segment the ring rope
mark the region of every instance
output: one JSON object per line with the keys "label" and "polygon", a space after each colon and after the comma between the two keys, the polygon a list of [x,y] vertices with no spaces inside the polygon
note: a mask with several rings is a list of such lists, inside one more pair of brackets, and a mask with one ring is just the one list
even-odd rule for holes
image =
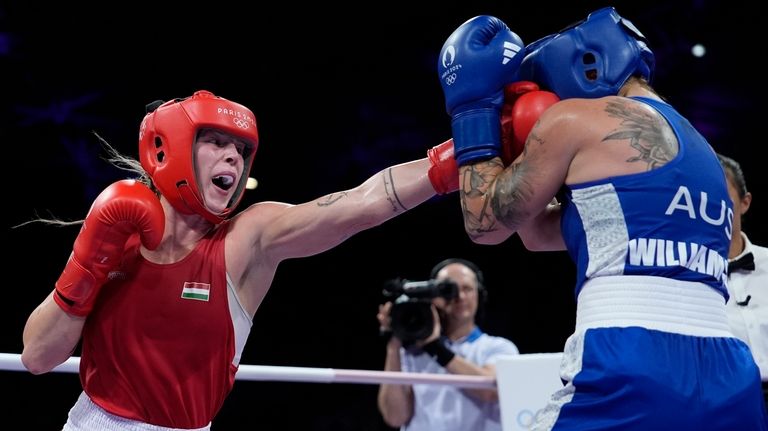
{"label": "ring rope", "polygon": [[[390,384],[442,384],[465,388],[491,389],[496,387],[496,381],[493,377],[445,374],[402,372],[344,369],[295,367],[284,366],[246,365],[241,364],[236,375],[236,380],[265,381],[275,381],[321,383]],[[22,363],[20,354],[0,353],[0,370],[15,371],[27,371]],[[79,373],[80,357],[72,356],[51,371],[54,372]]]}

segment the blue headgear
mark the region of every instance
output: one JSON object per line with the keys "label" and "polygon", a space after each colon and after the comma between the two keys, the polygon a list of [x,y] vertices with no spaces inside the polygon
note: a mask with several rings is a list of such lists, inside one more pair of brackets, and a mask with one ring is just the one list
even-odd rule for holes
{"label": "blue headgear", "polygon": [[530,80],[555,93],[562,99],[571,98],[596,98],[616,94],[627,79],[634,75],[641,76],[650,82],[655,63],[653,52],[647,47],[645,37],[630,21],[619,16],[614,7],[606,7],[590,13],[586,19],[555,34],[544,37],[526,47],[526,55],[522,62],[518,76],[519,80]]}

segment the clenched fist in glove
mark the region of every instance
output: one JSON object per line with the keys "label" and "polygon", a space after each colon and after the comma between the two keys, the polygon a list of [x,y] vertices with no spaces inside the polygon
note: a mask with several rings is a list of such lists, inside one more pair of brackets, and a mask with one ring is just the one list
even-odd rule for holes
{"label": "clenched fist in glove", "polygon": [[504,98],[504,86],[514,77],[522,59],[522,55],[517,55],[524,46],[522,40],[499,19],[491,16],[483,15],[470,19],[455,30],[443,45],[440,55],[438,70],[446,101],[446,108],[452,119],[452,131],[455,148],[455,158],[459,166],[499,156],[501,144],[500,131],[500,113]]}
{"label": "clenched fist in glove", "polygon": [[54,299],[58,306],[68,313],[79,316],[87,316],[92,309],[101,286],[107,281],[109,272],[115,269],[120,262],[126,241],[134,234],[139,234],[143,245],[152,250],[160,244],[164,229],[164,213],[158,197],[145,184],[132,180],[123,180],[111,184],[95,199],[74,243],[73,250],[62,274],[56,283]]}
{"label": "clenched fist in glove", "polygon": [[[528,81],[519,81],[507,85],[504,89],[504,99],[501,111],[501,157],[505,166],[509,166],[522,151],[529,133],[544,111],[560,99],[553,93],[539,90],[538,84]],[[438,194],[445,194],[456,191],[459,187],[458,166],[454,157],[454,142],[452,139],[430,149],[427,154],[431,164],[428,174],[433,186]]]}
{"label": "clenched fist in glove", "polygon": [[504,89],[505,99],[501,117],[502,158],[505,166],[509,166],[522,152],[529,133],[545,110],[560,100],[556,94],[548,91],[539,90],[539,86],[535,83],[528,81],[518,81],[507,85]]}

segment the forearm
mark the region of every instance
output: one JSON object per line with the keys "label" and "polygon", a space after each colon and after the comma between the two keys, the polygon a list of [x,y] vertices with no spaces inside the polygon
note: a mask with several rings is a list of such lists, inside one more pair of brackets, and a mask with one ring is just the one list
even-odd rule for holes
{"label": "forearm", "polygon": [[501,158],[497,157],[489,160],[459,167],[460,183],[460,195],[466,232],[474,242],[482,244],[497,244],[507,239],[513,232],[498,221],[494,212],[493,198],[494,200],[493,187],[497,177],[505,170]]}
{"label": "forearm", "polygon": [[[441,337],[433,340],[423,345],[422,348],[434,360],[451,374],[477,376],[482,376],[495,378],[495,367],[491,366],[482,367],[458,355],[447,345],[448,341],[446,337]],[[498,397],[495,389],[465,389],[464,392],[473,397],[483,402],[496,401]]]}
{"label": "forearm", "polygon": [[85,322],[85,318],[67,314],[54,301],[51,293],[32,313],[28,319],[23,332],[23,342],[22,363],[32,374],[41,374],[49,371],[69,358],[77,345]]}
{"label": "forearm", "polygon": [[[378,406],[383,418],[387,424],[393,427],[399,427],[407,423],[411,418],[413,414],[413,395],[410,385],[402,385],[382,384],[379,389],[378,398]],[[385,364],[385,371],[401,371],[399,351],[399,343],[393,339],[388,343]]]}
{"label": "forearm", "polygon": [[[444,367],[449,373],[459,375],[482,376],[495,378],[495,368],[492,366],[481,367],[457,355]],[[494,402],[498,400],[498,394],[496,389],[471,389],[465,388],[463,392],[481,401],[488,402]]]}
{"label": "forearm", "polygon": [[371,205],[379,221],[383,222],[424,202],[436,194],[427,174],[431,163],[425,158],[393,166],[383,170],[367,180],[355,190],[361,193],[363,202]]}
{"label": "forearm", "polygon": [[428,177],[429,160],[425,158],[384,169],[353,189],[332,193],[300,205],[292,205],[272,203],[254,205],[237,218],[237,229],[256,238],[262,255],[276,263],[286,259],[313,255],[333,248],[359,232],[375,227],[433,197],[435,191]]}
{"label": "forearm", "polygon": [[324,219],[333,224],[317,230],[340,233],[341,241],[359,232],[381,224],[409,210],[426,201],[435,195],[435,191],[428,177],[427,172],[430,164],[427,158],[396,165],[385,169],[371,177],[359,186],[347,192],[333,194],[338,201],[338,205],[331,203],[334,207],[335,213],[328,212],[325,214],[334,216]]}

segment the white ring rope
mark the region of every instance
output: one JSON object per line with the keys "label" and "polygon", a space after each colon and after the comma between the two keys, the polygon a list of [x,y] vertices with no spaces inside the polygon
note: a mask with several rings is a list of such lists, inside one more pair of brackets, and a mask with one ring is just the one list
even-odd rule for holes
{"label": "white ring rope", "polygon": [[[496,380],[492,377],[461,375],[363,370],[275,366],[251,365],[240,365],[235,379],[241,380],[264,381],[277,381],[325,383],[392,384],[443,384],[466,388],[475,388],[488,389],[496,387]],[[0,370],[15,371],[27,371],[21,363],[21,354],[0,353]],[[80,358],[73,356],[52,370],[54,372],[79,373]]]}

